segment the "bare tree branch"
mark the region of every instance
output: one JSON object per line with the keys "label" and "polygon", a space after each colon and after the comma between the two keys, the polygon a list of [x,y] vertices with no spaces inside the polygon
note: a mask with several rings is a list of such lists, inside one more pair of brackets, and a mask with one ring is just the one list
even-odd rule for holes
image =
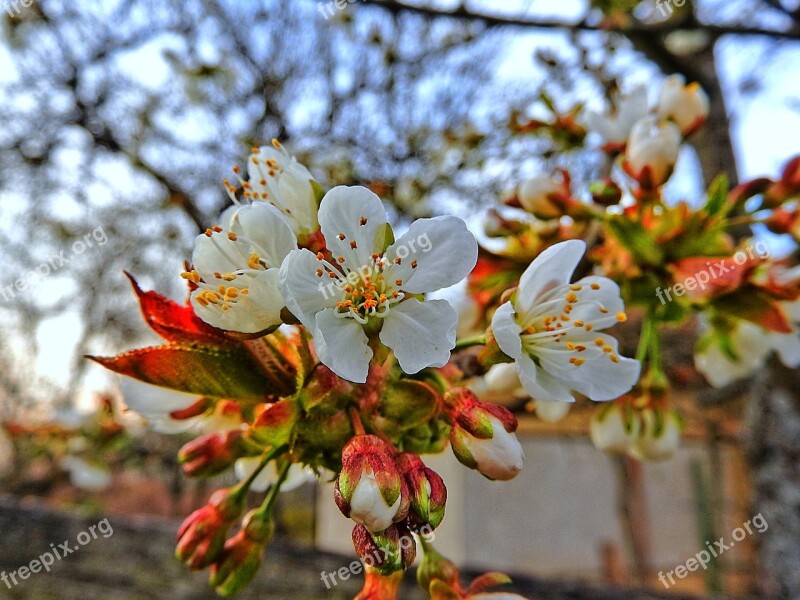
{"label": "bare tree branch", "polygon": [[686,23],[676,23],[668,22],[650,25],[638,22],[624,26],[617,26],[605,24],[592,24],[585,21],[572,22],[555,19],[545,19],[504,16],[469,10],[463,7],[448,11],[422,6],[415,6],[392,0],[365,0],[366,3],[381,7],[394,13],[403,12],[414,13],[429,17],[443,17],[479,21],[490,27],[506,26],[577,31],[615,32],[626,35],[633,33],[656,36],[663,35],[676,31],[703,31],[716,38],[726,35],[763,36],[779,39],[800,40],[800,26],[785,30],[770,29],[740,25],[723,25],[694,22]]}

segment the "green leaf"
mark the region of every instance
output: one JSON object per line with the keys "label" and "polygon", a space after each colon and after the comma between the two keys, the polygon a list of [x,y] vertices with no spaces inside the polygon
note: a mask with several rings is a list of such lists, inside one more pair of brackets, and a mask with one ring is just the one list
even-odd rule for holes
{"label": "green leaf", "polygon": [[612,219],[608,221],[608,226],[611,232],[619,241],[624,246],[634,254],[638,262],[654,266],[660,265],[663,261],[663,252],[661,248],[640,223],[630,221],[626,219]]}
{"label": "green leaf", "polygon": [[707,201],[704,209],[711,215],[717,215],[727,204],[727,197],[730,190],[729,178],[724,174],[719,174],[710,185],[707,192]]}

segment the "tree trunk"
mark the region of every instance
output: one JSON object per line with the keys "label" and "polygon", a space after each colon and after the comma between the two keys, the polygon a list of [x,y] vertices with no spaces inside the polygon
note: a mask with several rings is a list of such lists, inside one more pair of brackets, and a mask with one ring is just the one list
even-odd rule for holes
{"label": "tree trunk", "polygon": [[776,364],[759,375],[752,394],[747,414],[748,436],[748,456],[754,479],[754,514],[761,513],[768,524],[768,529],[757,537],[760,548],[761,571],[764,575],[761,592],[765,596],[788,600],[800,600],[800,395],[800,372]]}

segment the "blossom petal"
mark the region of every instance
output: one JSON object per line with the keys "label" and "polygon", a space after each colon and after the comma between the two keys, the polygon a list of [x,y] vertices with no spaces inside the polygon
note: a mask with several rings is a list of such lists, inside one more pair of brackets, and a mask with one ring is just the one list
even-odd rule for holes
{"label": "blossom petal", "polygon": [[387,223],[385,210],[379,197],[365,187],[338,186],[329,191],[322,200],[318,217],[327,246],[335,258],[344,257],[346,265],[352,270],[356,270],[360,267],[372,264],[372,255],[383,251]]}
{"label": "blossom petal", "polygon": [[125,376],[120,383],[120,390],[128,407],[132,410],[146,418],[161,416],[190,407],[198,401],[198,396],[177,391],[142,382]]}
{"label": "blossom petal", "polygon": [[306,167],[301,164],[282,147],[266,146],[260,148],[248,161],[249,184],[258,202],[263,202],[276,207],[286,219],[298,235],[311,233],[317,229],[317,203],[312,183],[313,177]]}
{"label": "blossom petal", "polygon": [[538,366],[530,356],[526,354],[516,361],[521,383],[528,394],[537,401],[552,402],[574,402],[575,398],[568,387],[563,384],[559,379],[553,376],[544,369]]}
{"label": "blossom petal", "polygon": [[227,273],[236,271],[246,267],[248,263],[247,250],[243,245],[233,241],[223,234],[215,233],[209,235],[201,234],[196,237],[192,258],[193,267],[205,278],[210,278],[215,273]]}
{"label": "blossom petal", "polygon": [[314,254],[306,249],[299,249],[291,252],[285,259],[280,269],[279,284],[284,296],[287,308],[297,317],[306,328],[313,332],[315,325],[315,315],[323,310],[335,306],[338,299],[336,281],[326,277],[317,277],[317,271],[320,267],[320,262]]}
{"label": "blossom petal", "polygon": [[424,302],[411,298],[391,308],[389,315],[385,319],[380,334],[380,341],[393,350],[403,371],[412,375],[427,367],[441,367],[448,363],[451,351],[455,346],[458,316],[454,308],[446,300],[431,300]]}
{"label": "blossom petal", "polygon": [[[640,364],[636,360],[618,356],[617,339],[605,334],[592,334],[585,332],[581,335],[569,335],[562,343],[538,347],[537,353],[542,369],[558,379],[570,388],[579,392],[596,401],[603,401],[615,399],[630,390],[639,378]],[[581,348],[581,351],[570,350],[567,342]],[[572,363],[573,359],[580,362]]]}
{"label": "blossom petal", "polygon": [[[256,247],[252,249],[262,258],[267,260],[267,267],[279,267],[281,263],[288,253],[297,248],[296,238],[291,228],[277,208],[265,203],[258,203],[250,205],[243,206],[231,216],[229,229],[242,238],[244,243],[250,242]],[[246,260],[240,267],[247,265]]]}
{"label": "blossom petal", "polygon": [[523,331],[515,320],[513,304],[507,302],[499,307],[492,318],[492,330],[496,340],[502,351],[515,360],[521,382],[526,392],[534,399],[548,401],[573,402],[574,398],[567,388],[538,367],[533,359],[524,352],[520,336]]}
{"label": "blossom petal", "polygon": [[369,362],[374,352],[369,348],[367,337],[361,325],[352,318],[337,318],[335,309],[329,308],[316,315],[316,326],[313,334],[316,350],[321,362],[327,366],[339,376],[354,383],[365,383],[369,368]]}
{"label": "blossom petal", "polygon": [[[248,290],[248,294],[239,294],[234,303],[217,304],[198,301],[198,297],[204,292],[203,287],[199,288],[192,293],[191,302],[196,314],[205,322],[220,329],[245,333],[256,333],[278,325],[282,322],[280,313],[285,304],[283,296],[279,288],[279,271],[276,267],[264,271],[248,270],[227,285]],[[229,308],[223,309],[223,305]]]}
{"label": "blossom petal", "polygon": [[522,275],[517,294],[517,309],[524,314],[529,310],[544,293],[558,286],[563,285],[569,282],[586,249],[586,244],[581,240],[569,240],[552,246],[543,251],[529,266]]}
{"label": "blossom petal", "polygon": [[774,333],[770,336],[771,338],[772,347],[776,350],[783,364],[790,368],[797,368],[800,364],[800,338],[796,331],[789,334],[782,334]]}
{"label": "blossom petal", "polygon": [[[386,276],[391,281],[400,279],[404,282],[400,289],[413,293],[424,293],[446,288],[463,280],[472,270],[477,262],[478,250],[477,241],[461,219],[449,215],[427,219],[420,219],[411,224],[407,232],[388,248],[385,254],[390,263]],[[398,258],[402,261],[399,265],[395,262]]]}
{"label": "blossom petal", "polygon": [[723,387],[736,380],[747,377],[753,373],[763,364],[770,349],[770,345],[768,337],[763,329],[755,325],[741,321],[730,335],[731,346],[739,359],[734,361],[722,348],[720,341],[716,339],[712,340],[702,351],[695,354],[695,365],[698,371],[702,373],[713,387]]}
{"label": "blossom petal", "polygon": [[494,336],[501,350],[510,357],[516,360],[520,359],[524,355],[520,336],[523,331],[515,319],[515,311],[511,302],[506,302],[497,309],[493,316],[491,325]]}
{"label": "blossom petal", "polygon": [[590,325],[592,329],[599,330],[610,327],[617,323],[624,311],[624,303],[621,297],[619,287],[614,281],[606,277],[588,276],[574,283],[573,289],[577,300],[573,305],[570,314],[571,322],[582,321],[586,325]]}

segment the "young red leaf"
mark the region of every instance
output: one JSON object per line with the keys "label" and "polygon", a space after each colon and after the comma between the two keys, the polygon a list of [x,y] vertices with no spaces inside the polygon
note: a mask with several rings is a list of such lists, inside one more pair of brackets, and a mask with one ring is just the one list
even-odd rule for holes
{"label": "young red leaf", "polygon": [[188,342],[214,344],[230,343],[223,331],[209,325],[196,316],[191,306],[179,304],[153,291],[143,291],[130,273],[124,272],[130,280],[139,301],[141,310],[146,322],[155,332],[168,341],[173,342]]}
{"label": "young red leaf", "polygon": [[152,384],[202,396],[242,400],[261,401],[277,393],[260,368],[245,349],[233,347],[219,348],[182,343],[134,350],[112,357],[87,357],[111,370]]}

